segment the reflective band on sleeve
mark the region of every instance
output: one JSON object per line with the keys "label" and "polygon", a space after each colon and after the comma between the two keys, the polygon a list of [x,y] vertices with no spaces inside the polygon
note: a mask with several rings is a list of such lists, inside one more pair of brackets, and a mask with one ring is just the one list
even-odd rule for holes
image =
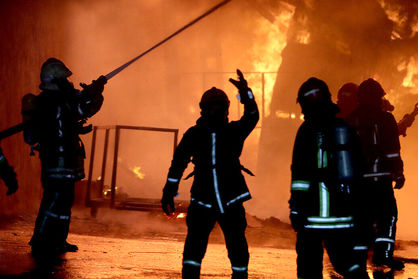
{"label": "reflective band on sleeve", "polygon": [[356,264],[352,266],[348,269],[348,272],[352,272],[360,268],[360,265]]}
{"label": "reflective band on sleeve", "polygon": [[307,220],[311,222],[318,223],[334,223],[345,222],[349,222],[353,220],[353,217],[351,216],[347,216],[349,217],[308,217]]}
{"label": "reflective band on sleeve", "polygon": [[291,186],[291,190],[301,191],[305,191],[309,190],[310,184],[310,182],[308,181],[294,180],[296,181],[292,181]]}
{"label": "reflective band on sleeve", "polygon": [[244,266],[246,267],[240,267],[232,266],[232,269],[233,271],[244,272],[248,270],[248,267]]}
{"label": "reflective band on sleeve", "polygon": [[383,172],[381,173],[371,173],[365,174],[362,176],[366,178],[371,177],[376,177],[385,176],[389,176],[392,174],[388,172]]}
{"label": "reflective band on sleeve", "polygon": [[192,197],[191,200],[192,202],[196,202],[198,204],[207,208],[212,208],[212,205],[211,204],[207,204],[200,201],[198,201]]}
{"label": "reflective band on sleeve", "polygon": [[368,250],[368,246],[355,246],[354,245],[353,250],[358,251],[363,251]]}
{"label": "reflective band on sleeve", "polygon": [[179,182],[179,179],[172,178],[168,178],[167,181],[170,182],[175,183]]}
{"label": "reflective band on sleeve", "polygon": [[250,195],[250,193],[248,192],[245,193],[240,195],[226,203],[227,207],[228,206],[233,203],[241,199]]}
{"label": "reflective band on sleeve", "polygon": [[183,263],[183,265],[190,265],[198,267],[202,266],[201,265],[200,263],[195,261],[189,260],[184,260]]}
{"label": "reflective band on sleeve", "polygon": [[311,224],[303,226],[306,228],[319,229],[336,229],[349,228],[354,227],[354,224],[350,223],[346,224],[336,224],[332,225],[328,224]]}
{"label": "reflective band on sleeve", "polygon": [[386,154],[386,157],[389,158],[393,158],[400,157],[400,154],[398,153],[389,153],[391,154]]}
{"label": "reflective band on sleeve", "polygon": [[218,186],[218,182],[216,166],[216,134],[214,133],[211,134],[212,138],[212,165],[216,167],[214,167],[212,168],[214,187],[215,193],[219,208],[221,214],[225,213],[223,208],[222,203],[219,192]]}
{"label": "reflective band on sleeve", "polygon": [[81,117],[85,116],[84,115],[84,113],[81,108],[81,104],[78,104],[77,107],[78,112]]}
{"label": "reflective band on sleeve", "polygon": [[250,91],[252,90],[248,90],[247,93],[247,94],[249,98],[249,99],[253,99],[254,97],[252,92]]}
{"label": "reflective band on sleeve", "polygon": [[297,215],[300,213],[296,211],[290,211],[290,214]]}
{"label": "reflective band on sleeve", "polygon": [[376,238],[375,242],[377,243],[378,242],[384,242],[395,243],[395,240],[388,238]]}

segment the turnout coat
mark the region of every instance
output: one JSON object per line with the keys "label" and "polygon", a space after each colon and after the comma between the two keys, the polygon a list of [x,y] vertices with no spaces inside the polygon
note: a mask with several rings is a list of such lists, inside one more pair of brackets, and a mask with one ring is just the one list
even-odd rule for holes
{"label": "turnout coat", "polygon": [[251,99],[244,106],[244,113],[240,120],[225,123],[215,128],[210,127],[209,123],[202,117],[198,119],[196,125],[187,130],[179,144],[176,150],[169,170],[167,183],[179,183],[185,169],[190,161],[194,164],[194,172],[190,175],[194,175],[194,180],[191,190],[191,201],[207,208],[216,208],[220,213],[224,213],[225,209],[236,203],[250,200],[251,196],[241,171],[250,172],[242,166],[239,159],[243,148],[244,142],[247,137],[255,127],[259,119],[259,113],[255,100]]}

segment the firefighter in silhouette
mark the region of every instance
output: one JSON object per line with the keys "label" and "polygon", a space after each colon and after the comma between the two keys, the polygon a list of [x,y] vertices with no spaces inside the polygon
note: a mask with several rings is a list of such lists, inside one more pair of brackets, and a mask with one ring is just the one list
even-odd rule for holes
{"label": "firefighter in silhouette", "polygon": [[0,177],[4,182],[9,191],[5,194],[10,195],[14,193],[18,190],[18,183],[16,178],[16,174],[11,166],[9,165],[7,160],[3,153],[1,147],[0,149]]}
{"label": "firefighter in silhouette", "polygon": [[351,112],[358,106],[357,95],[358,85],[350,82],[343,85],[339,90],[337,96],[337,104],[340,110],[340,111],[337,116],[346,119]]}
{"label": "firefighter in silhouette", "polygon": [[35,225],[34,233],[30,242],[34,256],[49,256],[71,251],[77,251],[78,247],[66,241],[69,230],[71,211],[74,198],[74,186],[76,181],[81,180],[85,176],[83,163],[85,156],[84,147],[79,135],[91,131],[91,126],[84,127],[85,120],[97,113],[103,102],[102,92],[106,83],[106,78],[102,76],[89,85],[81,84],[83,91],[76,90],[71,82],[67,79],[72,73],[61,61],[55,58],[48,58],[41,67],[41,83],[39,87],[42,91],[38,96],[31,94],[24,96],[22,103],[22,111],[24,123],[24,139],[34,149],[38,150],[41,163],[41,179],[44,192]]}
{"label": "firefighter in silhouette", "polygon": [[294,145],[291,169],[292,173],[291,196],[289,201],[291,222],[294,229],[297,233],[297,278],[322,278],[323,258],[323,246],[324,244],[335,270],[346,278],[369,278],[365,270],[365,265],[360,263],[354,256],[353,248],[356,243],[353,232],[356,222],[354,214],[354,204],[359,193],[358,182],[361,172],[361,151],[359,139],[355,133],[343,119],[335,117],[339,110],[331,100],[331,96],[327,85],[322,81],[316,78],[310,78],[300,87],[297,100],[301,106],[305,120],[298,130]]}
{"label": "firefighter in silhouette", "polygon": [[239,159],[243,148],[244,141],[257,124],[259,117],[258,108],[251,90],[241,72],[237,70],[239,81],[229,79],[239,90],[239,98],[244,107],[244,113],[240,120],[228,122],[229,99],[223,91],[214,87],[204,93],[200,102],[201,116],[197,121],[196,125],[187,130],[177,148],[170,167],[166,184],[163,190],[163,196],[161,201],[164,212],[168,215],[175,210],[173,198],[176,196],[180,179],[190,160],[194,163],[194,180],[191,190],[191,200],[186,220],[188,228],[188,232],[184,247],[182,272],[183,278],[200,278],[200,266],[206,250],[209,235],[216,222],[218,222],[224,234],[229,257],[232,267],[232,278],[239,279],[248,277],[247,269],[249,260],[249,253],[245,233],[246,225],[245,210],[242,203],[251,198],[242,171],[250,172],[242,166]]}
{"label": "firefighter in silhouette", "polygon": [[396,225],[398,212],[392,184],[395,181],[395,189],[400,189],[403,187],[405,180],[403,173],[403,164],[400,153],[400,147],[398,129],[397,124],[392,114],[382,109],[383,96],[385,92],[379,83],[371,78],[361,83],[358,90],[358,98],[359,106],[352,113],[347,120],[356,130],[361,139],[363,154],[366,160],[366,168],[363,178],[363,185],[365,192],[369,193],[369,202],[372,204],[370,208],[373,212],[371,217],[376,226],[376,232],[374,242],[374,246],[373,263],[380,266],[387,266],[394,269],[403,269],[404,264],[393,259],[393,254],[395,243]]}

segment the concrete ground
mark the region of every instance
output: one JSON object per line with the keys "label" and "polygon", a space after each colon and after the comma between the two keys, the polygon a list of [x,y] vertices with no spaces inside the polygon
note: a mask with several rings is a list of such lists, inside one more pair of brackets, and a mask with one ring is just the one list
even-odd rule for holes
{"label": "concrete ground", "polygon": [[[78,244],[80,250],[76,253],[68,253],[62,257],[62,261],[53,268],[41,268],[35,264],[30,254],[30,248],[27,243],[31,236],[35,216],[25,216],[0,222],[0,278],[55,278],[59,279],[86,278],[107,278],[111,279],[146,278],[181,278],[181,262],[185,228],[184,220],[167,220],[161,215],[127,212],[120,213],[109,212],[95,219],[90,218],[85,212],[77,212],[73,217],[69,242]],[[290,238],[293,233],[287,226],[279,223],[261,221],[249,218],[249,227],[247,231],[250,249],[249,278],[286,278],[296,278],[296,254],[293,248],[294,239]],[[230,266],[222,236],[218,228],[215,228],[202,266],[202,279],[229,278],[231,273]],[[382,276],[382,271],[373,278],[418,279],[418,247],[413,243],[404,243],[396,255],[403,258],[407,265],[404,271]],[[325,260],[324,278],[341,278],[333,273],[331,265]],[[371,279],[374,270],[370,267]]]}

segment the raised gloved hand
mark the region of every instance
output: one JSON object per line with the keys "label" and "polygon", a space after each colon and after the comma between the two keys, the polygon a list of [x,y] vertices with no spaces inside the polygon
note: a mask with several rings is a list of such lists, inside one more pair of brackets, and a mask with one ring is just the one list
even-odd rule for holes
{"label": "raised gloved hand", "polygon": [[248,86],[247,82],[244,77],[242,73],[239,69],[237,69],[238,81],[231,78],[229,80],[239,91],[239,98],[242,104],[248,103],[249,100],[254,98],[253,94],[251,90]]}
{"label": "raised gloved hand", "polygon": [[297,232],[303,229],[306,222],[306,218],[302,213],[294,211],[292,211],[290,215],[290,218],[291,224],[295,232]]}
{"label": "raised gloved hand", "polygon": [[395,175],[393,179],[395,181],[395,185],[394,188],[397,189],[401,189],[404,185],[405,181],[405,177],[404,177],[403,173],[401,173],[396,175]]}
{"label": "raised gloved hand", "polygon": [[172,215],[175,211],[174,198],[177,194],[178,188],[178,183],[174,183],[169,181],[168,180],[163,190],[163,195],[161,201],[162,209],[167,216],[168,216]]}

